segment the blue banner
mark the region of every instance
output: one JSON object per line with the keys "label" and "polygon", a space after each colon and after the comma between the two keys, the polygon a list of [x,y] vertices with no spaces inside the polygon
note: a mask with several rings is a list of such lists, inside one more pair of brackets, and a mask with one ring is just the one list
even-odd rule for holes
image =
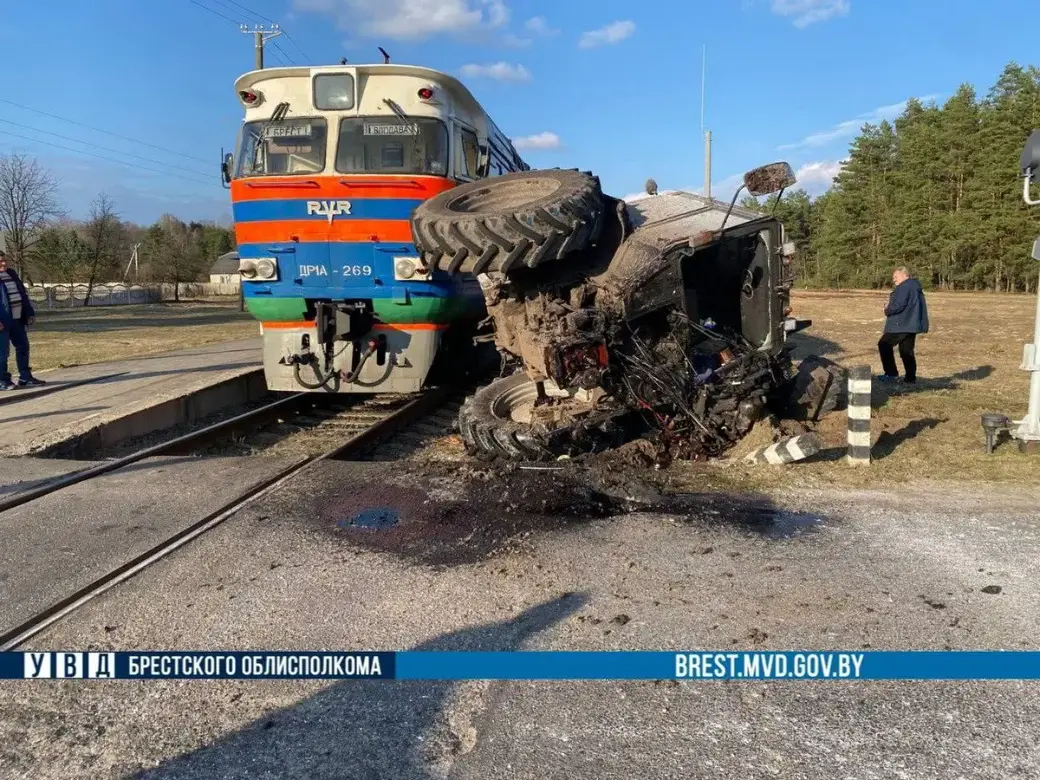
{"label": "blue banner", "polygon": [[1040,680],[1040,651],[712,651],[535,651],[491,652],[405,651],[401,652],[339,651],[243,651],[211,652],[189,651],[109,652],[0,652],[0,679],[312,679],[335,680],[360,679],[459,680],[857,680]]}

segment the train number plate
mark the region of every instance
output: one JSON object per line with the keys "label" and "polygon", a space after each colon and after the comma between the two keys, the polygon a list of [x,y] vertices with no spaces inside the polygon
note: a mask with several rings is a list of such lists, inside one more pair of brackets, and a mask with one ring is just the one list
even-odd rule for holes
{"label": "train number plate", "polygon": [[358,265],[345,265],[343,268],[343,277],[370,277],[372,274],[372,267],[369,265]]}

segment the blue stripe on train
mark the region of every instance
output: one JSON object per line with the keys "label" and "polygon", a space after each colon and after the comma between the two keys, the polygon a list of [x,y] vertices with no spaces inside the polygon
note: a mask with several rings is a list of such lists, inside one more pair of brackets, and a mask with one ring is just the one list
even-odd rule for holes
{"label": "blue stripe on train", "polygon": [[[418,199],[343,198],[337,199],[316,198],[312,199],[296,199],[244,201],[233,204],[234,222],[276,221],[281,220],[307,220],[328,221],[328,210],[337,211],[337,204],[349,203],[349,213],[336,213],[335,219],[409,220],[414,209],[423,201]],[[320,204],[312,210],[322,213],[308,213],[308,203]]]}
{"label": "blue stripe on train", "polygon": [[267,243],[239,244],[238,251],[241,258],[275,257],[279,267],[279,279],[273,282],[248,282],[244,288],[246,296],[258,295],[281,297],[385,299],[402,297],[408,292],[423,296],[446,297],[463,294],[463,284],[466,296],[473,295],[472,278],[468,284],[459,277],[443,274],[431,281],[395,281],[393,266],[394,258],[400,256],[417,257],[417,251],[413,244],[346,242],[279,242]]}

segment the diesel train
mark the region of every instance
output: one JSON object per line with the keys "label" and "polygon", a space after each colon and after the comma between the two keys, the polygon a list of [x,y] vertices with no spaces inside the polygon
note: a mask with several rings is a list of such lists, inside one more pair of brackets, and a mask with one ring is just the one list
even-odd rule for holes
{"label": "diesel train", "polygon": [[470,344],[474,325],[487,314],[477,278],[427,266],[413,243],[410,219],[419,203],[457,185],[530,168],[471,93],[457,78],[428,68],[384,63],[262,69],[243,74],[234,85],[245,116],[235,149],[222,160],[222,177],[230,192],[245,306],[262,325],[264,372],[269,390],[356,393],[409,393],[421,390],[437,360],[455,344]]}

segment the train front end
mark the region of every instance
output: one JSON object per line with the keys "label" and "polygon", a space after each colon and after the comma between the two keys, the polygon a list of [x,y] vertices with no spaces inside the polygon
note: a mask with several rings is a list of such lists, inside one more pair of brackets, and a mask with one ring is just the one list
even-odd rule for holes
{"label": "train front end", "polygon": [[[270,390],[364,393],[408,393],[421,390],[446,339],[471,326],[483,316],[483,299],[477,281],[425,269],[411,240],[410,215],[421,201],[456,185],[460,163],[452,155],[458,125],[479,125],[478,108],[464,87],[435,71],[408,66],[356,66],[266,69],[246,73],[234,85],[246,117],[234,153],[224,161],[224,179],[230,187],[245,306],[261,323],[266,381]],[[471,155],[459,148],[462,167]]]}

